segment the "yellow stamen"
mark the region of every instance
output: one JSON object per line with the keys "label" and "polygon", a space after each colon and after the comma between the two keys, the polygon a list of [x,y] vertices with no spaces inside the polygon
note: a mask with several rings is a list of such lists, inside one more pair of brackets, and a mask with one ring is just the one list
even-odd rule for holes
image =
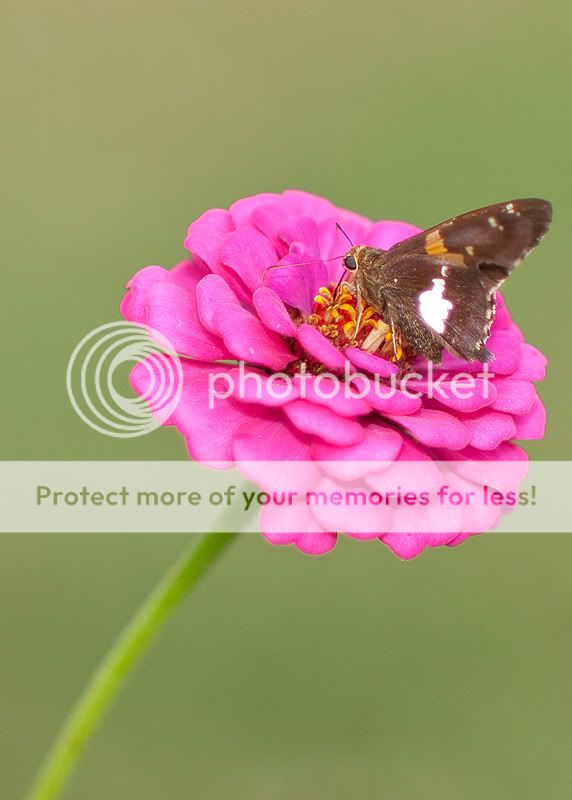
{"label": "yellow stamen", "polygon": [[344,303],[339,306],[339,308],[347,312],[350,316],[352,320],[356,320],[356,311],[355,307],[348,303]]}
{"label": "yellow stamen", "polygon": [[[383,357],[398,363],[405,358],[408,346],[404,350],[399,339],[393,340],[392,331],[377,310],[362,299],[361,308],[357,302],[357,296],[345,286],[335,293],[334,283],[327,287],[320,287],[315,297],[313,313],[308,316],[307,321],[333,342],[336,347],[341,349],[349,343],[368,352],[378,353]],[[360,320],[359,330],[357,326],[358,316]]]}
{"label": "yellow stamen", "polygon": [[347,302],[347,301],[352,299],[352,294],[346,290],[343,290],[337,299],[338,300],[337,305],[338,305],[343,302]]}

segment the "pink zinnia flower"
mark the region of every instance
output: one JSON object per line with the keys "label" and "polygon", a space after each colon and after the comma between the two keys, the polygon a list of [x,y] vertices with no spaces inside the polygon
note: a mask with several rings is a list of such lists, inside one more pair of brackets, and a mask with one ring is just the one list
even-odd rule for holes
{"label": "pink zinnia flower", "polygon": [[[430,399],[427,380],[416,380],[420,398],[398,390],[384,398],[373,391],[358,399],[344,395],[340,377],[326,377],[328,399],[316,389],[323,369],[338,376],[351,369],[387,380],[398,372],[391,337],[372,308],[368,310],[356,339],[354,297],[332,297],[332,290],[343,272],[342,258],[348,244],[335,225],[339,222],[354,242],[385,249],[420,231],[415,226],[395,221],[374,222],[299,190],[281,194],[261,194],[238,201],[227,210],[211,209],[190,225],[185,244],[192,256],[169,271],[156,265],[143,268],[130,281],[120,309],[126,319],[162,332],[182,357],[184,387],[180,402],[169,420],[185,438],[191,458],[206,464],[252,464],[271,461],[304,463],[304,478],[332,487],[348,481],[363,481],[375,489],[377,476],[355,470],[360,462],[384,462],[396,484],[411,462],[455,461],[463,466],[455,480],[484,482],[470,471],[479,461],[524,462],[527,455],[512,441],[542,438],[546,414],[533,384],[545,376],[546,358],[525,340],[498,294],[497,314],[487,346],[494,354],[494,382],[487,384],[475,376],[471,397],[461,399],[449,390],[456,373],[478,374],[483,364],[462,362],[446,353],[438,370],[448,372],[440,393]],[[427,546],[456,545],[468,536],[493,527],[501,512],[495,508],[477,518],[461,514],[446,519],[424,514],[416,531],[401,522],[399,512],[378,515],[373,526],[357,511],[345,516],[335,509],[298,509],[299,530],[286,512],[267,507],[261,513],[261,531],[272,543],[293,544],[306,553],[320,554],[333,548],[340,529],[357,538],[379,538],[403,559],[413,557]],[[228,386],[237,384],[238,362],[248,363],[246,375],[258,376],[262,391],[254,391],[255,381],[244,381],[240,391],[212,400],[212,374],[229,376]],[[276,373],[295,374],[302,364],[307,371],[303,394],[297,377],[285,392],[270,391],[284,381]],[[132,371],[132,386],[143,395],[151,377],[143,363]],[[319,466],[324,462],[339,462],[340,468],[324,475]],[[417,359],[415,369],[423,375],[429,365]],[[253,474],[264,485],[269,476]]]}

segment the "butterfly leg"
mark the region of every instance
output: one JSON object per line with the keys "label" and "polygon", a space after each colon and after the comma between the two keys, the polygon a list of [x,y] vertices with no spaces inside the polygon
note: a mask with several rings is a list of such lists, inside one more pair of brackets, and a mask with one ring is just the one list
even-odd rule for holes
{"label": "butterfly leg", "polygon": [[363,315],[363,302],[361,290],[359,284],[356,284],[356,302],[357,312],[354,339],[357,337],[360,327]]}
{"label": "butterfly leg", "polygon": [[356,295],[356,284],[346,281],[340,281],[338,284],[334,293],[334,299],[336,299],[338,295],[341,291],[346,290],[353,295]]}
{"label": "butterfly leg", "polygon": [[397,336],[394,321],[392,317],[390,320],[391,325],[392,337],[392,342],[395,358],[397,362],[399,360],[398,351],[398,347],[401,349],[400,342],[398,346],[397,340]]}
{"label": "butterfly leg", "polygon": [[355,331],[352,337],[353,342],[356,338],[360,328],[363,315],[363,299],[361,290],[359,284],[346,281],[341,281],[336,288],[335,296],[336,298],[340,291],[347,290],[348,292],[356,297],[356,316]]}

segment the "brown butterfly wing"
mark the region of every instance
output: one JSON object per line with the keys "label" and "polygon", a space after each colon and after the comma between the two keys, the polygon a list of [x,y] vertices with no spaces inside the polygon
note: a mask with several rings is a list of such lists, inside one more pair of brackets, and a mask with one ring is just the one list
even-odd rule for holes
{"label": "brown butterfly wing", "polygon": [[380,291],[384,299],[387,318],[401,331],[417,352],[435,362],[440,362],[443,348],[464,360],[486,362],[491,361],[493,357],[485,346],[495,314],[495,292],[489,283],[488,277],[484,276],[476,269],[469,268],[446,256],[436,256],[411,254],[384,265]]}
{"label": "brown butterfly wing", "polygon": [[505,202],[484,207],[450,219],[413,237],[396,244],[387,252],[387,256],[402,256],[411,254],[446,255],[467,266],[487,264],[499,267],[506,277],[510,272],[539,242],[548,230],[552,217],[552,206],[548,201],[532,198]]}

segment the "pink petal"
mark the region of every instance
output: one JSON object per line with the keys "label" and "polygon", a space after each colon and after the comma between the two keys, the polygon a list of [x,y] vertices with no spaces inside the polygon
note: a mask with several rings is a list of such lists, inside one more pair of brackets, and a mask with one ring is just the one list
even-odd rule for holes
{"label": "pink petal", "polygon": [[[442,507],[434,496],[428,505],[424,506],[419,504],[408,506],[403,504],[398,507],[393,517],[392,535],[406,533],[415,535],[425,541],[426,546],[438,546],[446,543],[455,537],[463,528],[463,506],[455,506],[445,503]],[[391,537],[384,537],[383,541],[388,545]],[[454,484],[451,489],[458,489]],[[444,485],[449,485],[447,480]]]}
{"label": "pink petal", "polygon": [[448,463],[451,468],[454,464],[455,472],[474,484],[493,487],[504,493],[511,491],[516,491],[528,472],[528,457],[525,451],[512,443],[506,441],[501,443],[494,450],[484,451],[469,447],[461,452],[440,451],[439,457]]}
{"label": "pink petal", "polygon": [[180,379],[177,366],[172,358],[163,353],[154,353],[135,363],[129,375],[129,382],[133,390],[145,403],[153,416],[159,424],[166,426],[174,426],[174,421],[171,407],[177,404],[177,393],[182,388],[179,383]]}
{"label": "pink petal", "polygon": [[318,231],[316,223],[313,219],[306,217],[288,218],[283,224],[278,232],[279,239],[288,245],[289,251],[292,252],[292,245],[296,244],[297,251],[306,253],[311,257],[321,259],[323,255],[319,248]]}
{"label": "pink petal", "polygon": [[310,442],[306,436],[281,416],[266,420],[262,428],[258,419],[242,426],[235,438],[234,453],[237,461],[242,462],[252,461],[265,462],[275,461],[281,465],[290,462],[308,462],[312,468],[312,475],[316,476],[319,472],[311,457]]}
{"label": "pink petal", "polygon": [[382,542],[397,556],[403,560],[409,560],[418,556],[427,546],[427,541],[428,537],[418,533],[402,533],[390,532],[379,537]]}
{"label": "pink petal", "polygon": [[312,506],[312,511],[322,525],[359,539],[370,539],[377,538],[391,528],[393,512],[391,506],[381,494],[364,483],[353,481],[349,483],[326,476],[317,488]]}
{"label": "pink petal", "polygon": [[528,440],[543,439],[546,425],[546,411],[540,399],[538,397],[529,413],[514,418],[516,429],[514,438],[521,440]]}
{"label": "pink petal", "polygon": [[287,375],[283,377],[279,373],[269,376],[258,371],[241,368],[233,368],[229,374],[233,384],[233,398],[246,403],[255,403],[271,407],[279,407],[298,398],[301,394],[291,380],[287,379]]}
{"label": "pink petal", "polygon": [[294,383],[298,388],[301,397],[319,405],[326,406],[340,415],[346,417],[365,415],[370,414],[370,407],[366,401],[352,394],[350,386],[331,375],[323,374],[317,376],[307,375],[294,377]]}
{"label": "pink petal", "polygon": [[422,229],[404,222],[389,220],[384,220],[374,224],[369,231],[365,242],[368,246],[386,250],[390,249],[393,245],[407,239],[420,233]]}
{"label": "pink petal", "polygon": [[147,291],[145,301],[147,325],[165,336],[178,354],[206,361],[228,358],[228,351],[219,339],[204,329],[199,319],[195,295],[171,283],[163,282],[156,284]]}
{"label": "pink petal", "polygon": [[354,445],[342,448],[322,442],[314,442],[311,446],[311,454],[316,461],[329,463],[321,466],[331,475],[342,480],[356,480],[368,475],[373,469],[380,470],[384,467],[383,462],[391,463],[397,458],[402,446],[402,437],[395,429],[376,424],[369,424],[364,427],[364,437],[362,441]]}
{"label": "pink petal", "polygon": [[525,450],[512,442],[504,441],[493,451],[483,451],[474,449],[469,447],[460,453],[456,452],[451,452],[447,456],[443,456],[443,460],[458,460],[463,463],[467,460],[492,462],[490,461],[507,462],[528,462],[528,456]]}
{"label": "pink petal", "polygon": [[360,369],[363,369],[375,375],[376,374],[383,378],[388,378],[399,373],[399,368],[396,364],[377,356],[357,348],[350,347],[346,347],[343,352],[351,362]]}
{"label": "pink petal", "polygon": [[268,492],[296,492],[302,496],[316,485],[320,478],[320,470],[311,457],[308,437],[301,433],[284,418],[284,417],[266,421],[255,419],[242,425],[235,435],[233,452],[242,473]]}
{"label": "pink petal", "polygon": [[187,260],[178,264],[169,271],[159,266],[149,266],[138,271],[127,283],[128,290],[123,299],[120,306],[120,312],[125,319],[138,323],[146,324],[145,299],[147,293],[155,284],[167,282],[181,287],[194,295],[198,283],[208,270],[205,264],[196,258],[191,260]]}
{"label": "pink petal", "polygon": [[407,437],[403,437],[403,443],[397,458],[385,469],[371,473],[365,476],[367,484],[379,492],[401,491],[404,486],[418,494],[425,491],[434,491],[442,484],[442,475],[437,463],[432,458],[425,449],[416,444]]}
{"label": "pink petal", "polygon": [[452,450],[460,450],[467,446],[470,440],[470,434],[464,424],[455,417],[445,412],[429,409],[421,409],[418,413],[407,416],[386,414],[388,418],[408,431],[420,442],[428,447],[446,447]]}
{"label": "pink petal", "polygon": [[212,209],[202,214],[195,222],[190,225],[184,245],[187,249],[201,258],[211,269],[219,260],[220,252],[227,235],[233,230],[234,226],[231,216],[227,210],[219,209]]}
{"label": "pink petal", "polygon": [[330,550],[335,546],[337,537],[335,533],[324,530],[315,520],[306,504],[302,504],[282,511],[278,507],[270,505],[263,507],[260,516],[260,523],[261,531],[265,538],[273,544],[283,545],[288,544],[294,544],[303,552],[313,555],[320,555]]}
{"label": "pink petal", "polygon": [[[323,260],[327,259],[328,282],[337,282],[344,271],[343,258],[349,248],[348,240],[338,228],[337,223],[341,224],[349,239],[357,244],[365,242],[371,223],[367,220],[356,215],[351,217],[338,214],[337,216],[322,221],[318,226],[318,253]],[[334,257],[336,257],[334,261],[329,261]]]}
{"label": "pink petal", "polygon": [[[485,532],[484,530],[482,531],[464,532],[459,534],[453,539],[451,541],[447,542],[446,546],[451,547],[455,547],[459,545],[468,539],[475,535]],[[493,525],[491,528],[495,526]]]}
{"label": "pink petal", "polygon": [[524,380],[516,380],[512,378],[504,379],[497,379],[494,384],[497,392],[497,397],[492,407],[494,410],[504,412],[515,415],[522,415],[528,413],[534,404],[537,397],[537,394],[533,384]]}
{"label": "pink petal", "polygon": [[262,284],[262,279],[266,269],[271,266],[276,264],[278,259],[275,251],[267,237],[254,228],[250,227],[244,227],[227,235],[221,253],[221,263],[235,272],[250,290],[254,290]]}
{"label": "pink petal", "polygon": [[298,536],[295,542],[296,548],[302,552],[309,555],[322,555],[331,550],[335,547],[337,539],[337,534],[332,532],[324,532],[322,533],[303,533]]}
{"label": "pink petal", "polygon": [[[181,364],[183,372],[183,391],[179,402],[171,417],[171,421],[185,437],[191,457],[198,461],[218,467],[231,466],[233,462],[233,454],[232,450],[235,433],[242,424],[252,419],[252,414],[242,405],[229,398],[223,399],[226,387],[226,380],[221,381],[224,385],[217,384],[210,376],[214,374],[221,376],[229,372],[221,365],[217,365],[216,374],[210,365],[193,364],[184,360]],[[133,369],[132,378],[134,389],[140,394],[144,395],[150,378],[143,360]],[[214,396],[213,385],[220,397]]]}
{"label": "pink petal", "polygon": [[266,330],[257,319],[246,311],[237,306],[232,306],[224,309],[224,317],[219,324],[219,331],[229,351],[237,358],[252,363],[268,367],[273,370],[282,371],[294,358],[292,353],[281,339]]}
{"label": "pink petal", "polygon": [[272,288],[287,305],[297,309],[308,315],[314,310],[314,298],[321,287],[326,285],[328,281],[328,273],[326,265],[317,258],[314,252],[303,247],[290,252],[279,261],[277,268],[268,270],[264,276],[264,283]]}
{"label": "pink petal", "polygon": [[486,366],[477,361],[467,362],[461,360],[446,351],[443,354],[442,363],[437,369],[460,372],[482,373],[488,365],[488,372],[492,374],[507,375],[512,373],[517,369],[520,359],[520,334],[515,325],[509,329],[503,330],[494,330],[487,342],[487,347],[495,355],[495,359]]}
{"label": "pink petal", "polygon": [[516,427],[512,416],[496,411],[491,411],[471,415],[463,416],[463,422],[470,434],[470,445],[475,448],[487,451],[493,450],[498,447],[501,443],[514,437],[516,432]]}
{"label": "pink petal", "polygon": [[539,381],[544,379],[546,374],[547,359],[541,352],[531,345],[523,342],[520,346],[520,362],[517,368],[511,376],[512,378],[533,381]]}
{"label": "pink petal", "polygon": [[[177,353],[206,361],[212,361],[228,357],[228,352],[219,338],[213,335],[202,326],[198,315],[196,299],[196,287],[204,274],[204,267],[185,261],[170,271],[155,266],[146,268],[137,273],[128,283],[129,290],[123,300],[120,309],[125,319],[147,325],[167,338]],[[158,342],[165,347],[165,341]],[[149,332],[153,337],[153,329]]]}
{"label": "pink petal", "polygon": [[518,366],[520,359],[520,332],[515,325],[505,330],[499,330],[493,331],[487,342],[487,348],[493,352],[495,356],[495,360],[489,365],[492,373],[506,375],[514,372]]}
{"label": "pink petal", "polygon": [[293,217],[308,217],[313,219],[317,222],[336,215],[336,208],[327,200],[321,197],[305,192],[297,190],[286,190],[283,195],[283,205]]}
{"label": "pink petal", "polygon": [[230,206],[229,212],[235,227],[239,228],[252,225],[253,216],[260,207],[275,202],[280,199],[280,195],[272,193],[262,193],[243,198],[237,201]]}
{"label": "pink petal", "polygon": [[413,381],[406,383],[409,389],[422,392],[441,405],[461,413],[471,413],[494,403],[497,396],[497,382],[470,377],[463,378],[462,373],[458,373],[451,381],[441,381],[437,379],[431,382],[419,381]]}
{"label": "pink petal", "polygon": [[[484,481],[469,480],[458,471],[457,464],[453,464],[447,474],[444,484],[449,486],[450,496],[454,491],[471,498],[468,503],[462,503],[457,507],[462,516],[460,527],[461,532],[478,533],[492,529],[498,522],[503,513],[502,509],[490,502],[485,495],[485,486],[490,486],[487,474]],[[447,538],[442,544],[448,544],[456,539]],[[489,464],[481,462],[483,469]],[[448,530],[450,525],[445,526]]]}
{"label": "pink petal", "polygon": [[168,271],[159,266],[153,265],[144,268],[138,271],[127,283],[127,291],[120,304],[120,313],[128,321],[141,324],[146,324],[145,298],[148,290],[157,283],[167,280]]}
{"label": "pink petal", "polygon": [[435,467],[435,463],[432,457],[423,446],[408,437],[404,437],[402,447],[399,456],[399,462],[421,462],[426,465],[429,464]]}
{"label": "pink petal", "polygon": [[295,337],[297,333],[297,329],[285,306],[279,296],[270,287],[264,286],[259,288],[254,292],[253,299],[254,305],[259,316],[263,324],[270,330],[282,336],[291,337]]}
{"label": "pink petal", "polygon": [[465,516],[465,526],[471,526],[466,530],[459,534],[452,539],[443,543],[449,546],[454,546],[460,542],[458,537],[463,537],[463,540],[469,536],[483,533],[494,530],[500,522],[504,515],[503,508],[495,505],[489,502],[480,502],[471,508],[471,512]]}
{"label": "pink petal", "polygon": [[170,278],[177,284],[181,286],[190,292],[194,292],[198,283],[202,277],[209,273],[209,269],[205,263],[198,257],[194,257],[178,263],[169,271]]}
{"label": "pink petal", "polygon": [[496,297],[496,311],[493,326],[493,330],[509,329],[512,325],[512,320],[507,306],[500,292],[497,292]]}
{"label": "pink petal", "polygon": [[232,219],[226,210],[212,209],[204,214],[190,226],[188,234],[184,245],[195,254],[199,256],[212,272],[221,276],[229,285],[241,300],[250,301],[251,292],[235,271],[223,265],[221,259],[223,248],[228,237],[234,229]]}
{"label": "pink petal", "polygon": [[379,503],[372,502],[371,498],[378,494],[362,484],[339,482],[326,476],[317,487],[309,502],[312,513],[323,528],[335,530],[362,539],[378,538],[380,534],[390,529],[392,514],[391,508],[378,496]]}
{"label": "pink petal", "polygon": [[482,450],[476,450],[472,447],[467,447],[463,450],[459,451],[449,450],[438,450],[440,461],[454,461],[458,462],[454,468],[460,469],[459,465],[463,465],[467,463],[476,462],[477,469],[481,470],[476,477],[471,473],[467,474],[463,466],[462,475],[479,483],[483,477],[486,478],[486,474],[482,474],[482,467],[479,466],[478,461],[484,461],[488,462],[495,461],[503,462],[524,461],[528,461],[528,455],[522,448],[512,442],[502,442],[493,450],[488,451]]}
{"label": "pink petal", "polygon": [[463,528],[463,508],[448,504],[441,507],[435,499],[428,505],[401,505],[396,509],[393,519],[392,531],[382,537],[382,541],[388,546],[399,556],[406,559],[416,556],[425,547],[431,547],[443,545],[454,539]]}
{"label": "pink petal", "polygon": [[234,437],[241,426],[252,419],[252,414],[244,405],[233,400],[215,400],[213,408],[208,408],[209,395],[208,388],[208,376],[197,375],[185,381],[185,388],[179,406],[173,416],[175,424],[186,440],[190,456],[197,461],[222,468],[233,464],[233,449]]}
{"label": "pink petal", "polygon": [[[421,408],[422,402],[420,397],[414,396],[413,391],[409,393],[398,389],[394,386],[388,386],[378,381],[372,381],[368,380],[368,389],[366,398],[371,408],[382,414],[406,415],[415,413]],[[354,377],[353,382],[360,385],[366,376],[363,376],[358,380]]]}
{"label": "pink petal", "polygon": [[[260,516],[260,531],[263,536],[271,545],[282,546],[294,544],[300,533],[296,531],[282,531],[274,530],[274,523],[273,508],[262,508]],[[270,522],[267,527],[265,520],[266,516],[270,518]],[[276,517],[280,520],[280,514]]]}
{"label": "pink petal", "polygon": [[279,239],[278,232],[291,216],[282,203],[282,197],[279,202],[269,202],[261,205],[252,211],[252,222],[273,244],[281,258],[289,251],[287,245]]}
{"label": "pink petal", "polygon": [[326,366],[330,369],[339,370],[343,370],[346,361],[342,353],[324,336],[313,326],[306,324],[302,324],[298,329],[298,341],[305,351],[315,359]]}
{"label": "pink petal", "polygon": [[197,298],[199,315],[204,325],[214,333],[221,336],[231,354],[239,359],[252,363],[263,365],[275,370],[282,370],[294,357],[282,338],[266,330],[256,318],[242,306],[232,291],[220,276],[208,275],[200,281],[197,287]]}
{"label": "pink petal", "polygon": [[202,323],[206,328],[214,332],[219,331],[219,320],[221,315],[221,311],[231,306],[240,305],[234,292],[222,277],[212,274],[204,277],[197,285],[197,304],[199,316]]}
{"label": "pink petal", "polygon": [[284,407],[283,411],[297,428],[308,435],[317,436],[327,442],[341,446],[353,445],[361,440],[364,434],[363,428],[359,423],[349,419],[340,417],[328,408],[319,406],[304,400],[297,400]]}

